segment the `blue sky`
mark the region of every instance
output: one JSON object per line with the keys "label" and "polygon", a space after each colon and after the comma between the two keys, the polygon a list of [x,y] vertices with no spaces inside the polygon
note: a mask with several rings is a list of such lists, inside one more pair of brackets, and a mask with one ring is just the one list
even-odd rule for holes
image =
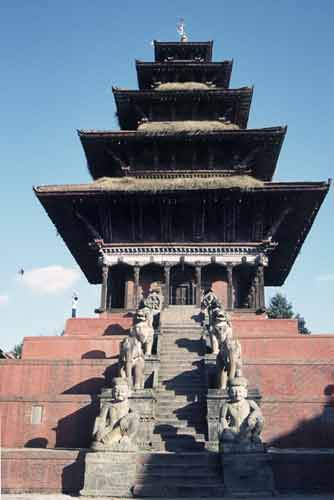
{"label": "blue sky", "polygon": [[[275,180],[325,180],[333,175],[333,99],[334,77],[333,46],[334,1],[326,0],[317,2],[305,0],[263,0],[231,2],[223,0],[206,2],[182,1],[135,1],[41,0],[2,0],[0,8],[1,29],[0,34],[0,106],[2,122],[0,141],[2,184],[0,203],[1,242],[0,279],[0,314],[1,348],[9,349],[26,335],[59,335],[70,312],[73,289],[80,293],[79,315],[91,316],[98,303],[99,288],[89,285],[77,270],[75,262],[32,192],[32,185],[83,182],[89,181],[85,160],[76,132],[77,128],[115,128],[115,107],[111,92],[111,85],[129,88],[137,87],[134,59],[153,60],[151,40],[177,40],[176,24],[179,17],[185,17],[190,40],[214,40],[214,60],[235,59],[231,87],[255,84],[255,89],[249,127],[257,127],[288,124],[288,132],[282,151]],[[333,195],[332,190],[324,203],[283,290],[314,332],[334,332],[331,310],[334,283],[333,252]],[[17,273],[20,267],[32,272],[22,280]],[[45,272],[39,268],[47,268],[49,280],[45,283]]]}

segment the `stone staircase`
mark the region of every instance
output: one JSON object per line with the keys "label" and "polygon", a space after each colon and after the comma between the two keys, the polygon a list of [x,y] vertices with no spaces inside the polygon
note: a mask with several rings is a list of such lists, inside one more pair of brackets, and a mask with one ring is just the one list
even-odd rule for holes
{"label": "stone staircase", "polygon": [[223,485],[220,471],[218,454],[206,450],[206,389],[202,364],[202,358],[204,354],[204,344],[201,338],[202,330],[198,318],[198,309],[191,306],[172,306],[162,313],[161,324],[159,386],[156,393],[156,423],[154,431],[153,448],[157,452],[139,455],[137,466],[137,474],[133,495],[141,497],[216,497],[223,495]]}

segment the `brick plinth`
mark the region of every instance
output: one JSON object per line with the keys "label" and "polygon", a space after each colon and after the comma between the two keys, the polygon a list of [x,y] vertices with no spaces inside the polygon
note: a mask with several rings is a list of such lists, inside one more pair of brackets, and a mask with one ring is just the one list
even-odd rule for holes
{"label": "brick plinth", "polygon": [[127,335],[116,335],[105,337],[67,336],[59,337],[24,337],[22,359],[85,359],[108,358],[115,356],[119,353],[119,345],[121,341]]}
{"label": "brick plinth", "polygon": [[[75,490],[80,482],[82,462],[79,452],[67,452],[75,455],[47,455],[48,459],[43,462],[44,454],[36,453],[34,447],[44,448],[43,453],[48,453],[48,448],[84,448],[89,446],[93,423],[98,411],[97,397],[105,383],[109,383],[114,375],[120,342],[125,336],[128,316],[85,319],[80,318],[68,320],[65,335],[61,337],[28,337],[24,340],[23,360],[0,360],[0,411],[2,427],[2,447],[21,448],[21,455],[16,455],[11,451],[3,463],[3,485],[10,491],[39,491],[44,492],[61,491],[64,486],[62,477],[72,470],[76,473]],[[317,449],[334,448],[334,335],[299,335],[296,320],[269,320],[262,315],[236,313],[232,320],[235,335],[239,338],[242,345],[245,374],[252,386],[258,387],[262,395],[262,408],[266,420],[264,438],[267,443],[279,448],[309,448]],[[35,483],[29,478],[36,469],[36,476],[44,479]],[[277,458],[278,470],[284,468],[283,460]],[[123,333],[115,332],[116,323],[124,328]],[[21,481],[15,481],[17,469]]]}
{"label": "brick plinth", "polygon": [[75,335],[92,337],[103,336],[118,334],[127,334],[128,331],[132,324],[132,313],[109,313],[97,318],[71,318],[67,320],[64,333],[64,336],[71,336]]}
{"label": "brick plinth", "polygon": [[59,450],[1,449],[1,467],[2,493],[20,493],[24,492],[43,493],[60,493],[77,494],[83,486],[84,472],[84,460],[85,452],[77,450],[69,451]]}

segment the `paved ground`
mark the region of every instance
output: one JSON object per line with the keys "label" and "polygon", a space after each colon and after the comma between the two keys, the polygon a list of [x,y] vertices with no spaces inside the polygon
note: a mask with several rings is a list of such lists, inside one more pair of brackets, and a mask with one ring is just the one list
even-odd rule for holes
{"label": "paved ground", "polygon": [[[47,495],[45,494],[11,494],[13,495],[6,494],[0,495],[1,500],[72,500],[79,497],[68,496],[70,495],[54,494]],[[290,495],[280,495],[274,498],[284,500],[333,500],[334,496],[334,493],[330,494],[324,495],[298,495],[294,494]],[[84,500],[113,500],[111,497],[90,497],[80,497]],[[261,500],[273,500],[274,497],[261,497]],[[243,500],[254,500],[254,496],[249,498],[243,498]],[[217,498],[213,499],[207,498],[204,500],[217,500]],[[224,497],[223,500],[229,500],[229,497]],[[168,500],[179,500],[174,498]],[[150,499],[153,500],[159,500],[157,499]],[[119,500],[121,499],[114,499]]]}

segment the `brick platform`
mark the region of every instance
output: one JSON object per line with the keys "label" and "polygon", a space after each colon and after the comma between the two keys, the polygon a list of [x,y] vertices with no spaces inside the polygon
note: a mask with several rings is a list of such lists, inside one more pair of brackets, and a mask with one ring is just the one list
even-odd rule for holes
{"label": "brick platform", "polygon": [[[103,318],[90,319],[80,318],[68,320],[64,337],[28,337],[24,339],[23,360],[0,360],[0,409],[2,428],[2,446],[6,448],[21,448],[21,450],[11,450],[3,454],[3,486],[12,492],[16,483],[17,491],[22,491],[20,482],[15,482],[14,470],[20,473],[25,491],[58,492],[65,491],[62,476],[73,469],[76,475],[75,489],[81,480],[82,455],[77,451],[55,451],[48,448],[86,448],[89,444],[93,422],[98,411],[97,396],[106,380],[110,382],[115,372],[119,344],[132,320],[126,315],[111,315]],[[334,335],[299,335],[296,320],[269,320],[262,315],[236,313],[232,318],[235,335],[241,340],[246,375],[254,386],[259,387],[263,396],[262,407],[266,420],[264,439],[271,445],[281,448],[312,448],[315,454],[317,449],[334,447]],[[286,474],[286,457],[275,456],[277,470]],[[316,460],[312,461],[308,454],[304,461],[306,469],[315,467]],[[29,484],[28,479],[32,472],[44,480]],[[300,456],[296,460],[290,454],[291,468],[299,468]],[[41,414],[40,422],[34,418],[35,407]],[[36,447],[44,449],[37,452]]]}
{"label": "brick platform", "polygon": [[[2,480],[2,493],[11,493],[28,492],[51,494],[61,493],[77,495],[83,485],[85,450],[60,450],[2,449],[2,462],[1,466]],[[325,451],[304,449],[299,451],[287,450],[283,452],[270,451],[276,488],[279,493],[284,495],[285,500],[292,498],[288,493],[292,491],[299,494],[324,492],[333,494],[334,462],[334,449]],[[311,497],[310,500],[315,500],[319,497]],[[305,497],[296,497],[301,500]]]}

